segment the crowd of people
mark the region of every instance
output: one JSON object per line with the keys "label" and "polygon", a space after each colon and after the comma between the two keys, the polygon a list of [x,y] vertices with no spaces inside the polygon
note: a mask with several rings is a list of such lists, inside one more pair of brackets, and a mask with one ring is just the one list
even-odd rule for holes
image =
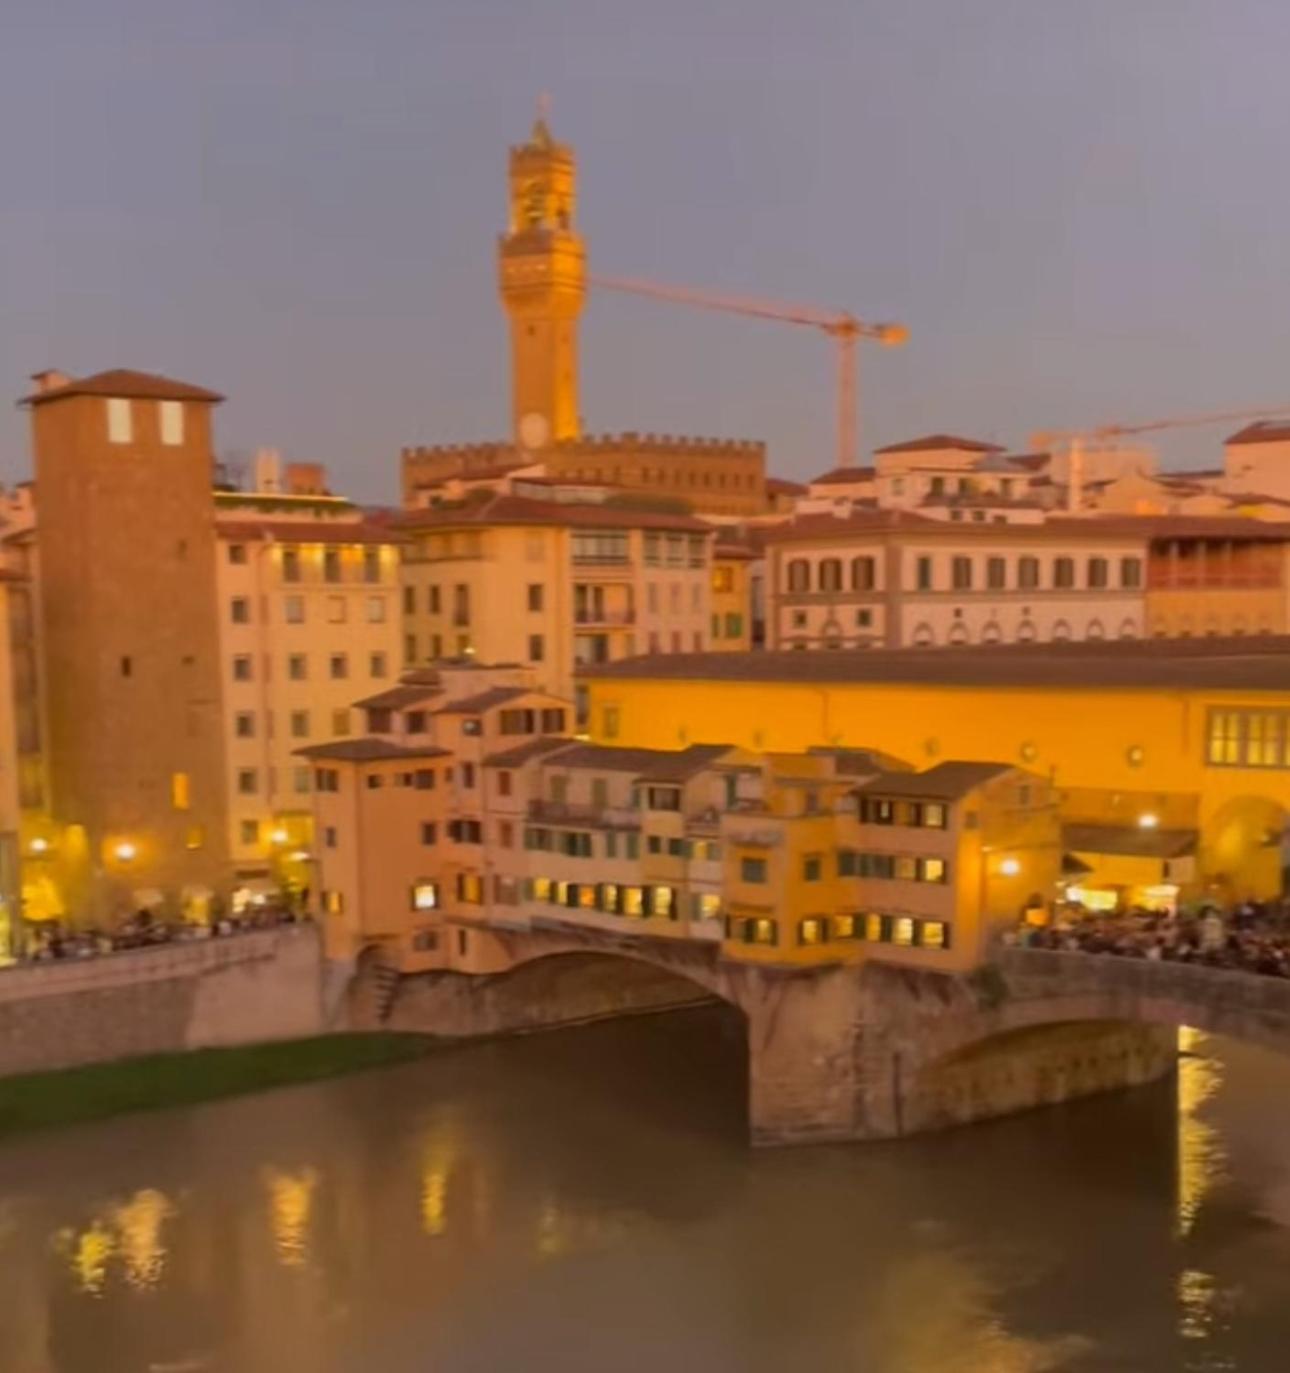
{"label": "crowd of people", "polygon": [[146,909],[141,909],[109,930],[94,927],[67,928],[61,922],[51,921],[28,930],[22,961],[46,961],[88,958],[176,943],[223,937],[295,923],[306,917],[286,903],[258,905],[236,914],[214,913],[209,921],[197,921],[165,919]]}
{"label": "crowd of people", "polygon": [[1048,925],[1023,924],[1006,938],[1006,942],[1024,947],[1178,962],[1279,977],[1290,977],[1290,906],[1249,900],[1226,912],[1211,903],[1189,911],[1174,913],[1135,908],[1115,913],[1091,913],[1080,907],[1060,909]]}

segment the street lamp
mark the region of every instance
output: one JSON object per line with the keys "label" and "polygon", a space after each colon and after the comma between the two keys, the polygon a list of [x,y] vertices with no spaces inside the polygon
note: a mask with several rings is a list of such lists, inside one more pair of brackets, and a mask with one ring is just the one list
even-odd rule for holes
{"label": "street lamp", "polygon": [[1018,859],[1014,857],[1004,857],[999,864],[999,872],[1003,875],[1009,877],[1017,876],[1021,870],[1021,865]]}
{"label": "street lamp", "polygon": [[1153,813],[1144,813],[1138,817],[1137,823],[1140,828],[1147,829],[1155,829],[1159,824],[1159,817]]}
{"label": "street lamp", "polygon": [[115,858],[122,863],[131,863],[137,856],[137,847],[133,842],[126,840],[116,844],[113,851]]}

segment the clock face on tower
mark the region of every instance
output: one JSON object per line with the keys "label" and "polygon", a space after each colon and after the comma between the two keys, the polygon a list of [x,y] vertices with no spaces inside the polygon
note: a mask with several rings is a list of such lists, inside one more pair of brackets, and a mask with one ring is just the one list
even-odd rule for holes
{"label": "clock face on tower", "polygon": [[519,424],[519,437],[522,447],[528,450],[537,450],[545,447],[549,437],[549,425],[547,419],[539,412],[529,412],[522,417]]}

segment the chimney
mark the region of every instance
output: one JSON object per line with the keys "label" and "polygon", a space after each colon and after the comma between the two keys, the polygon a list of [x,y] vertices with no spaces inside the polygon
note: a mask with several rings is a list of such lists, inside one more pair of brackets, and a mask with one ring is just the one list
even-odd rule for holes
{"label": "chimney", "polygon": [[46,369],[32,374],[30,379],[34,385],[36,394],[44,394],[69,384],[72,379],[68,374],[56,369]]}

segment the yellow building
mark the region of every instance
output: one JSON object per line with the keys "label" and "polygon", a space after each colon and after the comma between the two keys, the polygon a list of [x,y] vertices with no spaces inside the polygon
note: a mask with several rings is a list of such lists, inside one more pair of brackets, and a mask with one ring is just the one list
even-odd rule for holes
{"label": "yellow building", "polygon": [[[584,669],[592,740],[657,748],[715,740],[755,750],[801,751],[818,745],[879,748],[921,768],[941,758],[1012,762],[1049,779],[1057,789],[1065,823],[1109,826],[1102,848],[1109,864],[1132,831],[1159,829],[1195,841],[1195,878],[1178,882],[1183,896],[1203,891],[1232,898],[1281,892],[1282,838],[1290,802],[1290,640],[1271,638],[1239,641],[1158,641],[961,650],[933,655],[912,651],[684,655]],[[1098,890],[1124,885],[1118,877],[1082,875],[1077,885]]]}
{"label": "yellow building", "polygon": [[752,647],[753,617],[754,612],[752,568],[760,554],[750,545],[719,533],[713,555],[711,587],[711,647],[716,652],[746,652]]}
{"label": "yellow building", "polygon": [[710,625],[713,527],[695,518],[618,505],[541,501],[519,496],[502,495],[408,514],[400,527],[407,539],[403,565],[404,659],[407,667],[467,656],[489,663],[518,663],[531,667],[538,684],[559,696],[572,696],[574,665],[614,661],[638,653],[676,653],[707,649]]}

